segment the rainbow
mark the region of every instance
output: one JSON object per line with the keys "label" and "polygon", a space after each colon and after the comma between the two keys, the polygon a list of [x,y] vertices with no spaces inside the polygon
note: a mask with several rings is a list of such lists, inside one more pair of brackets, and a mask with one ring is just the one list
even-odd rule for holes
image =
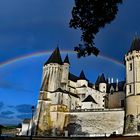
{"label": "rainbow", "polygon": [[[8,60],[1,63],[0,64],[0,68],[2,68],[12,64],[17,63],[24,60],[32,58],[36,57],[34,58],[39,57],[45,55],[51,54],[53,52],[51,51],[40,51],[42,52],[37,52],[30,54],[25,55],[13,58],[13,59]],[[124,64],[121,62],[113,58],[106,56],[102,54],[101,53],[98,57],[102,59],[104,59],[108,61],[110,61],[122,67],[124,67]],[[75,52],[71,50],[64,50],[60,52],[63,53],[75,54]]]}

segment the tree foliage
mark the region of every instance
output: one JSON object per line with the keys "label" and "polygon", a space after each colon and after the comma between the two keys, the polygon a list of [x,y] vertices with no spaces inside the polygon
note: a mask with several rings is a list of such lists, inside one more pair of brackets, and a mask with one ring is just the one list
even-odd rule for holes
{"label": "tree foliage", "polygon": [[96,56],[99,54],[99,51],[95,46],[94,40],[96,35],[99,31],[102,28],[107,24],[114,20],[118,11],[118,4],[122,3],[122,0],[75,0],[75,5],[72,10],[72,17],[69,24],[71,28],[78,29],[78,28],[82,31],[81,40],[84,43],[80,44],[77,44],[79,45],[74,48],[74,51],[76,51],[79,58],[82,56],[86,57],[85,56],[93,54]]}

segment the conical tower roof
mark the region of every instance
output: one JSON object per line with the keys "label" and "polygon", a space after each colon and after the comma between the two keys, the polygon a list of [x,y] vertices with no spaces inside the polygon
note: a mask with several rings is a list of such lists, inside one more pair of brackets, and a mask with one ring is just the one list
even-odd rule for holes
{"label": "conical tower roof", "polygon": [[140,38],[139,37],[135,37],[132,42],[131,47],[129,51],[130,52],[135,51],[133,50],[140,51]]}
{"label": "conical tower roof", "polygon": [[82,70],[79,77],[80,80],[87,80],[83,71],[84,70]]}
{"label": "conical tower roof", "polygon": [[103,73],[100,78],[99,83],[106,83],[105,77]]}
{"label": "conical tower roof", "polygon": [[103,73],[102,74],[101,76],[99,75],[95,83],[97,85],[100,83],[106,83],[107,82]]}
{"label": "conical tower roof", "polygon": [[99,75],[95,83],[97,86],[99,83],[100,79],[100,75]]}
{"label": "conical tower roof", "polygon": [[63,63],[67,63],[70,64],[68,55],[66,55],[66,56]]}
{"label": "conical tower roof", "polygon": [[46,65],[50,63],[57,63],[61,65],[62,63],[62,61],[60,53],[58,46],[53,52],[50,57],[44,65]]}

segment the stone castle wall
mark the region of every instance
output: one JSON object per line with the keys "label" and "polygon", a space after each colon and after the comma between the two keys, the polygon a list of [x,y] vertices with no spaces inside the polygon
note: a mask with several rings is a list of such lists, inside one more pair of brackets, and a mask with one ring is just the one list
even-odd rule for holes
{"label": "stone castle wall", "polygon": [[[116,132],[116,134],[123,134],[124,126],[124,111],[120,109],[116,110],[104,110],[100,111],[86,112],[71,112],[70,115],[70,119],[69,123],[72,124],[77,125],[74,127],[78,126],[78,130],[76,130],[72,133],[75,135],[75,134],[79,134],[83,133],[91,135],[98,134],[103,134],[107,135],[108,134],[113,134],[111,133]],[[80,131],[82,132],[79,132]]]}

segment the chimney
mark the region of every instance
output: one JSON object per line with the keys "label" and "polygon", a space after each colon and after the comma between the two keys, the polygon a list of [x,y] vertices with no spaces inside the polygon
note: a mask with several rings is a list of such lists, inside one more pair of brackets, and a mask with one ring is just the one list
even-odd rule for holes
{"label": "chimney", "polygon": [[110,85],[110,78],[108,78],[108,82]]}
{"label": "chimney", "polygon": [[111,78],[111,83],[113,83],[113,78]]}
{"label": "chimney", "polygon": [[116,80],[116,91],[118,91],[118,77]]}

